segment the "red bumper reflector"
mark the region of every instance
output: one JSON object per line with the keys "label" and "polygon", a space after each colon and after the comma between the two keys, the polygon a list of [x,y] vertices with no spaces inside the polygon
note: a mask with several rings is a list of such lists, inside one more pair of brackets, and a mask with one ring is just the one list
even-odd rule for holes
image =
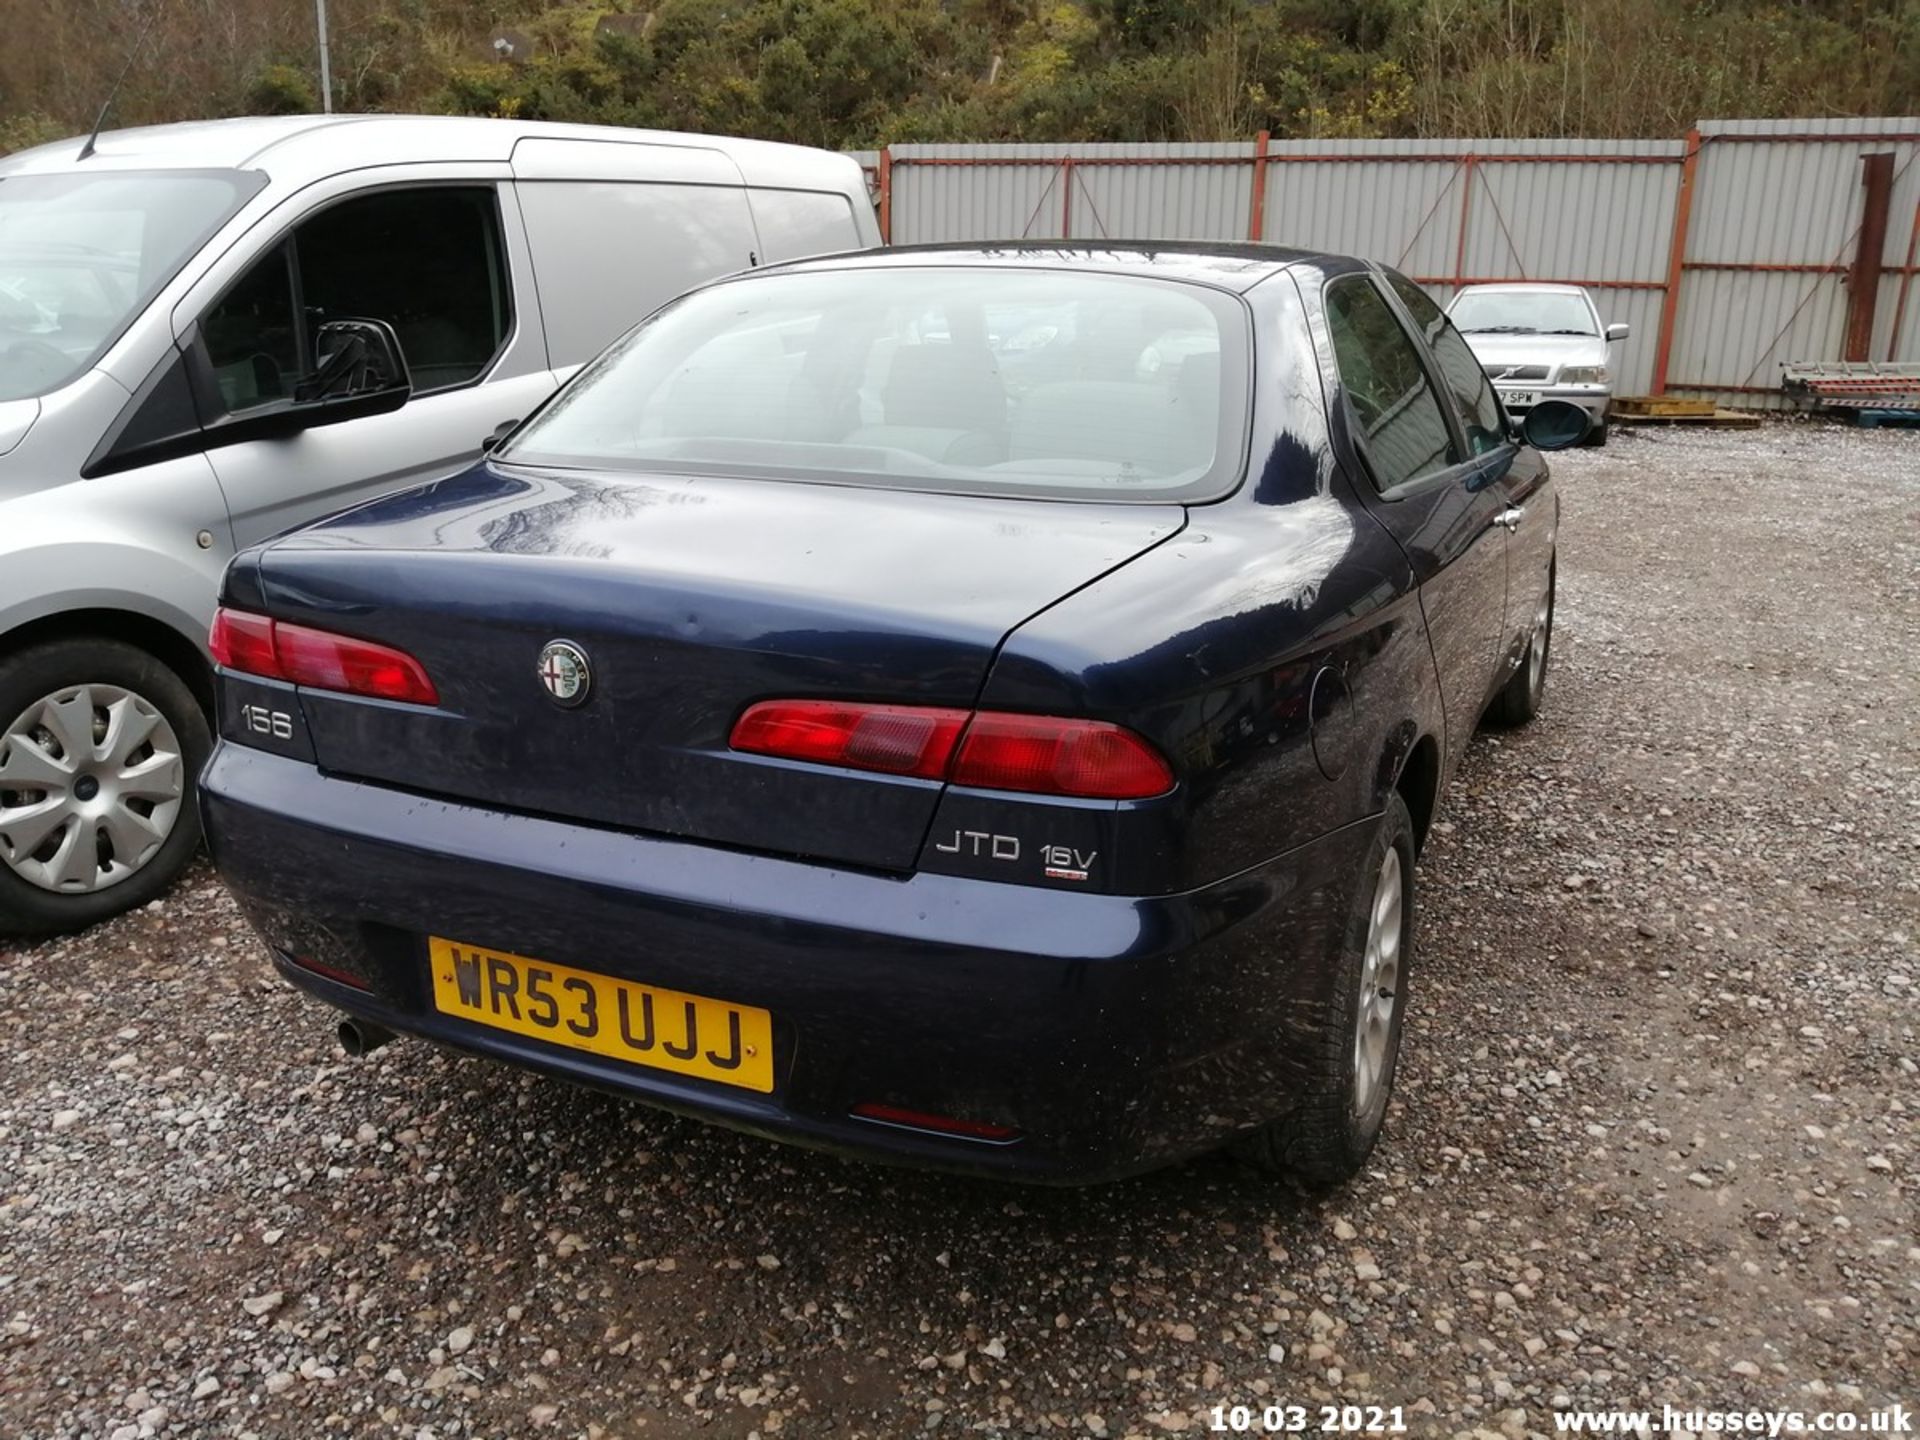
{"label": "red bumper reflector", "polygon": [[405,652],[380,644],[221,607],[215,615],[208,646],[222,668],[314,688],[424,705],[437,704],[437,690],[419,662]]}
{"label": "red bumper reflector", "polygon": [[874,1103],[863,1103],[854,1106],[850,1113],[859,1118],[965,1138],[990,1141],[1008,1141],[1019,1138],[1020,1131],[1013,1127],[967,1120]]}
{"label": "red bumper reflector", "polygon": [[814,700],[774,700],[752,704],[735,723],[730,744],[737,751],[834,766],[940,780],[975,788],[1094,799],[1141,799],[1164,794],[1175,786],[1171,766],[1145,738],[1108,722],[1000,712]]}
{"label": "red bumper reflector", "polygon": [[283,955],[296,966],[334,982],[361,992],[371,993],[371,987],[362,977],[332,966],[301,956],[282,951]]}

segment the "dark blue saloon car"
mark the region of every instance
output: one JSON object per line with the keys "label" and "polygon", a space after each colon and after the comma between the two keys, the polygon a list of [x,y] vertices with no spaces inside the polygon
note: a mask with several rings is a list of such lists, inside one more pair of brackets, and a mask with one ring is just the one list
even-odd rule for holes
{"label": "dark blue saloon car", "polygon": [[[630,332],[474,468],[241,553],[228,572],[212,643],[221,671],[222,738],[202,783],[214,857],[286,977],[339,1010],[351,1050],[408,1033],[763,1134],[859,1154],[1041,1181],[1115,1177],[1233,1142],[1257,1162],[1326,1184],[1354,1173],[1379,1134],[1395,1069],[1414,935],[1414,863],[1450,774],[1482,715],[1520,724],[1540,705],[1552,627],[1557,503],[1537,448],[1514,430],[1471,352],[1425,293],[1393,271],[1353,259],[1253,246],[895,249],[763,269],[683,296]],[[1579,433],[1539,411],[1527,423],[1544,444]]]}

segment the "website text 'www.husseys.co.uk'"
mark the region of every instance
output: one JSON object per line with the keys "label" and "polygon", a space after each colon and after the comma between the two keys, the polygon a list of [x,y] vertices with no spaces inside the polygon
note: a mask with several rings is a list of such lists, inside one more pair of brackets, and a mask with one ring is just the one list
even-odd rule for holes
{"label": "website text 'www.husseys.co.uk'", "polygon": [[1885,1408],[1862,1412],[1808,1412],[1777,1410],[1728,1410],[1664,1406],[1660,1411],[1567,1411],[1554,1414],[1555,1433],[1566,1434],[1634,1436],[1677,1435],[1794,1436],[1839,1435],[1911,1435],[1917,1433],[1914,1413],[1897,1404]]}

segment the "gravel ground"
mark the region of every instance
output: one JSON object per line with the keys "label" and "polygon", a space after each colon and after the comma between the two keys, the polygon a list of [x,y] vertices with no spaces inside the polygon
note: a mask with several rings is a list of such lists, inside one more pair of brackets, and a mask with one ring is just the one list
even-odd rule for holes
{"label": "gravel ground", "polygon": [[344,1062],[323,1011],[280,985],[212,874],[201,868],[169,900],[79,937],[0,954],[0,1011],[12,1051],[0,1092],[0,1431],[9,1436],[901,1436],[919,1432],[1128,1436],[1206,1430],[1215,1403],[1400,1404],[1415,1435],[1551,1435],[1557,1406],[1781,1406],[1812,1411],[1920,1402],[1920,724],[1920,434],[1783,424],[1748,433],[1640,432],[1556,461],[1564,495],[1559,625],[1546,713],[1530,731],[1476,742],[1420,870],[1423,926],[1399,1097],[1369,1175],[1333,1198],[1302,1198],[1220,1159],[1084,1192],[1016,1189],[868,1167],[736,1136],[413,1043]]}

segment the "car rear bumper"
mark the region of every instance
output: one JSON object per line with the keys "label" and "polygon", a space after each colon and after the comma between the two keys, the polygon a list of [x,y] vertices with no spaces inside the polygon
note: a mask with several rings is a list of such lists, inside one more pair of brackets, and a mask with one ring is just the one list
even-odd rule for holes
{"label": "car rear bumper", "polygon": [[[769,1136],[877,1158],[1034,1180],[1089,1181],[1144,1170],[1211,1147],[1283,1110],[1298,1083],[1300,1007],[1286,1005],[1288,966],[1324,967],[1352,910],[1350,890],[1371,826],[1362,821],[1227,881],[1185,895],[1145,898],[1075,894],[943,876],[860,872],[470,807],[325,775],[303,762],[222,742],[202,777],[202,812],[217,865],[289,980],[342,1010],[377,1024]],[[428,934],[772,1012],[775,1088],[765,1094],[616,1061],[444,1014],[433,1007],[426,941]],[[863,1102],[1017,1128],[1017,1140],[974,1141],[852,1116]],[[361,990],[308,965],[364,980]]]}

